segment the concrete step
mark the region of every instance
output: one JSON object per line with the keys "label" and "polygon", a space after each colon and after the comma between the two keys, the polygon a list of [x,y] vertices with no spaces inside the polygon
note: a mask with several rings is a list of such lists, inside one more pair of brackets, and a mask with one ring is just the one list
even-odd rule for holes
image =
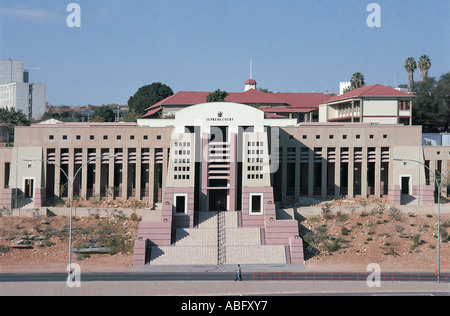
{"label": "concrete step", "polygon": [[[217,228],[217,212],[198,212],[199,220],[198,227],[194,228],[182,228],[176,230],[176,237],[175,244],[171,246],[152,247],[150,265],[192,265],[209,264],[216,265],[218,253],[217,242],[218,235]],[[236,212],[225,212],[225,250],[226,264],[286,264],[286,248],[282,245],[261,245],[261,228],[238,228],[237,222],[238,218]]]}
{"label": "concrete step", "polygon": [[150,265],[191,265],[206,264],[217,265],[217,247],[197,246],[161,246],[159,247],[151,247],[151,258]]}
{"label": "concrete step", "polygon": [[286,251],[285,246],[281,245],[240,245],[238,246],[226,246],[226,264],[286,264]]}
{"label": "concrete step", "polygon": [[241,245],[261,245],[261,232],[260,228],[225,228],[225,245],[229,246],[236,245],[234,246]]}
{"label": "concrete step", "polygon": [[[199,212],[198,215],[198,228],[217,228],[217,212]],[[237,212],[224,212],[225,216],[225,227],[237,228],[238,227],[237,222]]]}
{"label": "concrete step", "polygon": [[186,228],[182,229],[176,229],[176,235],[175,246],[217,246],[217,228]]}

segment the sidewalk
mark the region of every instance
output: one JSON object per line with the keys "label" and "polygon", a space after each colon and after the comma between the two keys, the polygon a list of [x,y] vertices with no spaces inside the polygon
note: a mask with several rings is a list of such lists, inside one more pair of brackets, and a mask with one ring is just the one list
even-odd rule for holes
{"label": "sidewalk", "polygon": [[[132,269],[132,272],[235,272],[237,268],[237,265],[147,265],[138,267]],[[243,273],[262,272],[308,272],[305,266],[301,264],[242,264],[241,269]]]}

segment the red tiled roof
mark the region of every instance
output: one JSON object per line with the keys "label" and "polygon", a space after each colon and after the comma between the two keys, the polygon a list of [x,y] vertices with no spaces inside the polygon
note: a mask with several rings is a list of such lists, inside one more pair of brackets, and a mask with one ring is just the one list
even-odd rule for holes
{"label": "red tiled roof", "polygon": [[277,114],[273,113],[267,113],[265,114],[267,118],[273,118],[282,119],[286,119],[287,117]]}
{"label": "red tiled roof", "polygon": [[283,107],[279,107],[265,108],[261,107],[260,110],[264,111],[266,113],[302,113],[311,111],[317,109],[317,107],[300,107],[287,106]]}
{"label": "red tiled roof", "polygon": [[245,85],[256,85],[257,84],[255,80],[253,79],[248,79],[245,83]]}
{"label": "red tiled roof", "polygon": [[[255,89],[250,89],[244,92],[230,92],[224,101],[231,102],[249,104],[264,104],[281,105],[287,109],[284,112],[305,112],[317,109],[319,105],[332,98],[329,95],[321,93],[264,93]],[[205,103],[209,92],[181,91],[155,104],[146,109],[148,112],[142,117],[147,117],[157,112],[162,106],[186,106]],[[278,112],[274,110],[270,112]],[[279,109],[279,107],[273,109]]]}
{"label": "red tiled roof", "polygon": [[359,97],[414,97],[414,95],[404,92],[379,84],[372,85],[363,87],[355,89],[341,95],[330,98],[326,103]]}
{"label": "red tiled roof", "polygon": [[153,115],[163,109],[160,107],[156,107],[158,108],[155,108],[146,113],[143,117],[148,117]]}
{"label": "red tiled roof", "polygon": [[227,102],[246,103],[255,103],[278,104],[283,104],[287,103],[284,100],[280,99],[275,96],[277,94],[269,93],[264,93],[258,90],[254,89],[250,89],[241,93],[237,93],[230,95],[225,99]]}
{"label": "red tiled roof", "polygon": [[294,107],[306,107],[304,108],[312,107],[317,108],[321,104],[325,102],[332,97],[327,94],[321,93],[273,93],[276,97],[284,100],[286,104],[288,104]]}

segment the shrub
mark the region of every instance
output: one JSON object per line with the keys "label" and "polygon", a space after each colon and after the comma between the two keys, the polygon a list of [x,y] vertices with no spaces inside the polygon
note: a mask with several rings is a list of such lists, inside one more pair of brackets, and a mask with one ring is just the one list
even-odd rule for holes
{"label": "shrub", "polygon": [[389,210],[389,216],[393,218],[394,220],[401,221],[402,219],[403,214],[401,210],[395,207],[391,207]]}
{"label": "shrub", "polygon": [[341,234],[344,235],[348,235],[350,231],[348,228],[344,227],[342,227],[341,230]]}
{"label": "shrub", "polygon": [[130,215],[130,219],[133,221],[139,221],[140,219],[136,212],[132,212]]}
{"label": "shrub", "polygon": [[441,228],[440,231],[440,235],[442,239],[443,243],[444,242],[448,241],[449,236],[447,230],[445,228]]}
{"label": "shrub", "polygon": [[338,222],[342,222],[348,219],[348,216],[340,211],[337,211],[336,214],[336,219]]}
{"label": "shrub", "polygon": [[331,203],[328,203],[328,202],[324,204],[325,205],[321,207],[322,211],[323,218],[328,220],[333,218],[332,208]]}

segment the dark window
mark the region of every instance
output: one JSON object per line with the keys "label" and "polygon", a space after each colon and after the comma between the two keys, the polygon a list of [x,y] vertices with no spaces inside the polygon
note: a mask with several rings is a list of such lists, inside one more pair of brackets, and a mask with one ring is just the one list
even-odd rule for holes
{"label": "dark window", "polygon": [[185,196],[176,196],[176,213],[184,213],[185,211]]}
{"label": "dark window", "polygon": [[261,196],[259,195],[252,195],[252,207],[251,211],[254,213],[258,213],[262,211],[261,208]]}

